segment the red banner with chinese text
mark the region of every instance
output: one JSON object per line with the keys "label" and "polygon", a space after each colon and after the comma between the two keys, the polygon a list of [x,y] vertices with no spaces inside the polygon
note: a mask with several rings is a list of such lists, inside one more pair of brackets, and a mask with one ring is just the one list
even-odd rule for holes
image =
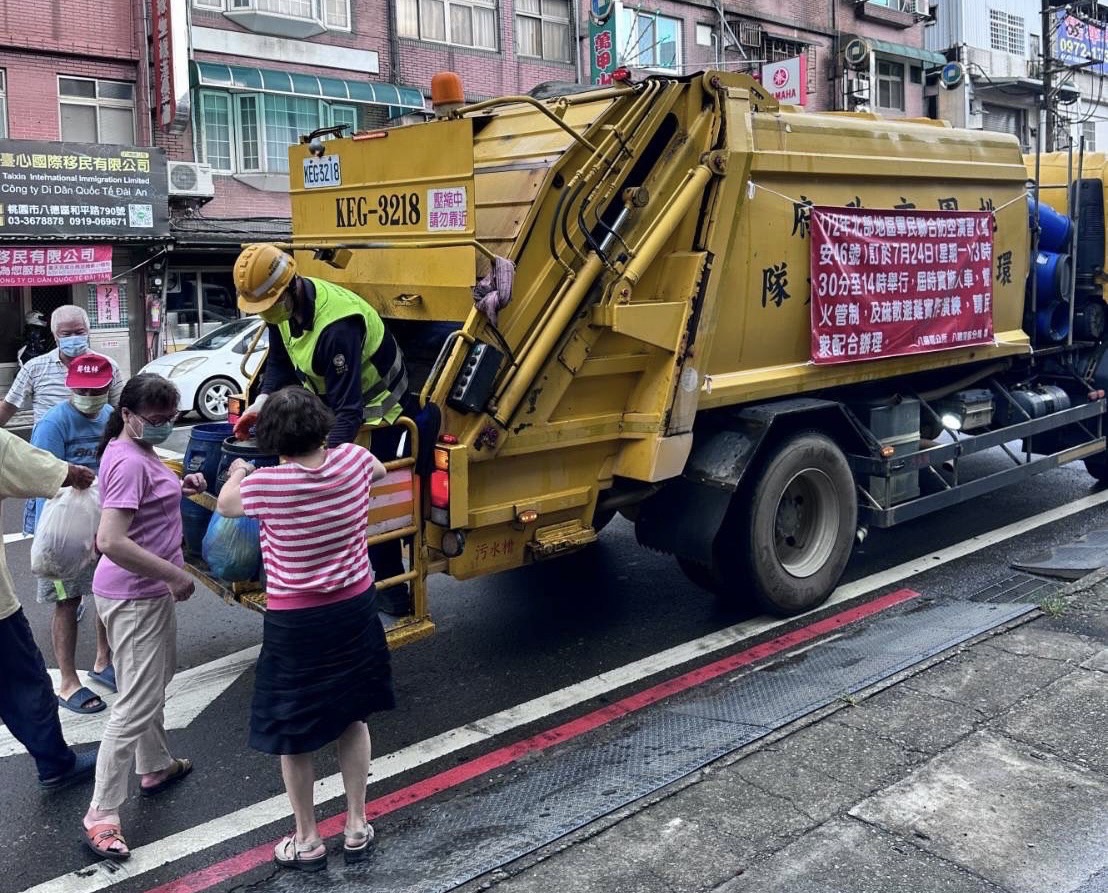
{"label": "red banner with chinese text", "polygon": [[992,270],[993,226],[990,212],[812,207],[811,212],[811,359],[816,364],[842,363],[943,350],[993,341]]}
{"label": "red banner with chinese text", "polygon": [[110,282],[112,273],[112,245],[48,246],[0,247],[0,286],[36,286],[78,283],[93,283]]}

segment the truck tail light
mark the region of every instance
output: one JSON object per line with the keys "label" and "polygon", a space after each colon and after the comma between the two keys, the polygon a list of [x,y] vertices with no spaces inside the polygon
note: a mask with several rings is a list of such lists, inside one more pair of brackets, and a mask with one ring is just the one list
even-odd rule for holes
{"label": "truck tail light", "polygon": [[442,470],[434,470],[430,477],[430,501],[433,508],[445,509],[449,509],[449,495],[450,488],[448,471]]}

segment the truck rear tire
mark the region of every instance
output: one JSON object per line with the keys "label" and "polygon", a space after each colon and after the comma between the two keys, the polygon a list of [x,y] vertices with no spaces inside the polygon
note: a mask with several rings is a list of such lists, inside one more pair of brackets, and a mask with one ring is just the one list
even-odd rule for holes
{"label": "truck rear tire", "polygon": [[1084,464],[1087,472],[1100,483],[1108,483],[1108,452],[1101,452],[1085,459]]}
{"label": "truck rear tire", "polygon": [[830,596],[851,557],[857,522],[856,484],[844,453],[830,438],[812,431],[797,434],[781,441],[767,458],[751,489],[740,488],[730,517],[716,542],[716,574],[736,596],[751,590],[761,609],[780,616],[792,616],[818,607]]}

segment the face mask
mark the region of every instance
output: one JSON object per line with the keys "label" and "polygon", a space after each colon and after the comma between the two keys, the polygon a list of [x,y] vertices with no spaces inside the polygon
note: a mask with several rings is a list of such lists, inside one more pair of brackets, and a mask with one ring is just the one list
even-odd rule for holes
{"label": "face mask", "polygon": [[263,311],[260,311],[258,315],[269,324],[278,325],[289,320],[292,314],[291,302],[287,298],[283,296],[275,304]]}
{"label": "face mask", "polygon": [[141,427],[140,433],[136,433],[130,429],[128,431],[134,439],[151,446],[160,445],[170,437],[174,430],[173,421],[166,422],[159,425],[148,424],[139,419]]}
{"label": "face mask", "polygon": [[87,335],[72,335],[58,338],[58,345],[61,352],[70,357],[75,357],[83,354],[87,352],[89,348],[89,339]]}
{"label": "face mask", "polygon": [[106,394],[104,395],[73,395],[71,399],[72,405],[80,412],[87,415],[96,415],[107,404],[108,398]]}

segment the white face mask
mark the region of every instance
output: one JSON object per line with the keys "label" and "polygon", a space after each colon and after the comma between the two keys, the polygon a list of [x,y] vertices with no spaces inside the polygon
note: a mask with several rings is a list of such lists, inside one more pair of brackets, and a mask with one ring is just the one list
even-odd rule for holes
{"label": "white face mask", "polygon": [[98,414],[101,409],[108,403],[108,397],[106,394],[100,395],[80,395],[74,394],[71,398],[72,405],[81,413],[92,416]]}

